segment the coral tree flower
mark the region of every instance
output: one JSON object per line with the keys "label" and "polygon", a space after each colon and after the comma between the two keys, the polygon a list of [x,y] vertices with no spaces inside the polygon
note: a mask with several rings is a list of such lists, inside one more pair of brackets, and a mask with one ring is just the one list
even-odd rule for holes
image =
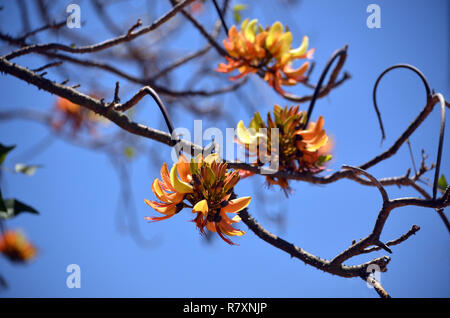
{"label": "coral tree flower", "polygon": [[250,21],[247,18],[242,24],[239,32],[234,24],[229,30],[228,36],[224,41],[224,46],[230,56],[226,58],[228,63],[219,63],[217,70],[218,72],[229,73],[237,69],[240,74],[229,78],[235,80],[241,78],[250,73],[255,73],[261,70],[264,74],[264,79],[278,92],[282,94],[284,91],[280,86],[289,86],[294,85],[305,80],[304,74],[307,70],[309,66],[309,62],[304,62],[299,68],[293,68],[293,61],[300,59],[311,59],[315,49],[308,50],[309,39],[304,35],[301,45],[296,49],[291,48],[292,40],[292,33],[279,22],[275,22],[271,27],[264,30],[256,19]]}
{"label": "coral tree flower", "polygon": [[7,230],[0,238],[0,253],[1,253],[12,261],[17,262],[25,262],[29,261],[35,257],[36,253],[36,249],[31,243],[27,241],[24,235],[18,231]]}
{"label": "coral tree flower", "polygon": [[218,154],[212,154],[204,158],[200,155],[194,160],[188,161],[186,157],[181,155],[178,161],[169,171],[165,162],[161,169],[161,180],[155,179],[152,186],[153,192],[159,201],[145,200],[148,205],[164,216],[145,218],[152,222],[167,219],[173,216],[186,207],[190,207],[196,216],[193,220],[201,234],[206,234],[205,229],[217,233],[226,243],[235,244],[226,236],[241,236],[246,233],[231,226],[241,220],[237,214],[232,219],[226,214],[231,213],[236,213],[247,207],[251,201],[250,197],[231,199],[232,191],[240,178],[238,170],[229,170],[226,163],[219,162]]}
{"label": "coral tree flower", "polygon": [[[307,173],[318,173],[324,169],[324,163],[330,160],[332,156],[329,153],[331,149],[329,139],[323,128],[324,123],[324,119],[321,115],[316,123],[311,122],[305,130],[306,112],[299,111],[299,105],[282,108],[276,104],[273,111],[273,115],[269,112],[267,116],[267,125],[262,119],[259,113],[255,113],[247,129],[242,120],[237,125],[236,131],[237,137],[237,142],[244,145],[249,155],[255,157],[255,165],[262,165],[265,161],[260,159],[262,155],[271,156],[271,128],[278,128],[279,140],[279,147],[277,155],[279,160],[279,171],[285,171]],[[267,174],[266,179],[269,184],[277,184],[286,192],[289,188],[288,180],[283,178],[268,176]],[[267,128],[267,136],[263,135],[259,132],[260,128]],[[261,151],[263,146],[264,151]]]}
{"label": "coral tree flower", "polygon": [[56,101],[54,117],[52,120],[52,125],[55,129],[60,131],[65,124],[71,125],[73,135],[76,135],[79,131],[83,129],[87,129],[91,135],[96,135],[96,124],[102,120],[100,116],[91,111],[84,108],[64,98],[58,97],[57,101]]}

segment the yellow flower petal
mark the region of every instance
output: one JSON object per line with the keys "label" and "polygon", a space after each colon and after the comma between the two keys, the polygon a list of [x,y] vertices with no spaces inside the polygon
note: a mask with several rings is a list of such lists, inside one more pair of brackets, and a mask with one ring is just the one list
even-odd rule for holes
{"label": "yellow flower petal", "polygon": [[251,144],[253,140],[250,135],[247,129],[244,125],[243,121],[242,120],[237,124],[236,133],[236,134],[238,138],[242,143],[247,144]]}
{"label": "yellow flower petal", "polygon": [[282,24],[278,21],[274,23],[269,30],[269,31],[268,35],[266,39],[266,43],[265,43],[267,48],[270,48],[273,44],[278,38],[281,33],[283,32],[283,28]]}
{"label": "yellow flower petal", "polygon": [[206,217],[208,213],[209,209],[208,208],[207,200],[205,199],[204,199],[195,204],[192,210],[195,213],[201,213]]}
{"label": "yellow flower petal", "polygon": [[204,157],[204,162],[205,162],[210,165],[215,161],[215,162],[220,163],[220,158],[218,153],[214,153],[209,155],[205,158]]}
{"label": "yellow flower petal", "polygon": [[177,172],[177,168],[178,164],[174,164],[170,172],[170,180],[176,192],[183,193],[192,193],[193,191],[193,187],[189,184],[180,180],[178,177]]}
{"label": "yellow flower petal", "polygon": [[290,53],[293,58],[299,58],[303,56],[306,52],[309,44],[309,40],[308,36],[304,36],[301,45],[296,49],[294,49],[290,50]]}
{"label": "yellow flower petal", "polygon": [[285,54],[287,54],[290,48],[292,41],[292,34],[291,32],[287,32],[283,34],[282,34],[279,39],[280,45],[278,49],[277,56],[275,57],[280,58]]}
{"label": "yellow flower petal", "polygon": [[246,26],[244,30],[244,34],[247,40],[253,43],[255,40],[256,35],[257,25],[258,20],[256,19],[252,20],[246,25]]}
{"label": "yellow flower petal", "polygon": [[249,21],[249,18],[247,18],[242,22],[241,26],[241,30],[244,30],[246,27]]}

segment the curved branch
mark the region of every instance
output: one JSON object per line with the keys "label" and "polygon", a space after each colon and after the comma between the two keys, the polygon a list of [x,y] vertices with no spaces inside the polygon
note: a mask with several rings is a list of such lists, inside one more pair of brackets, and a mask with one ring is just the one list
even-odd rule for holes
{"label": "curved branch", "polygon": [[[340,61],[339,59],[339,64],[343,65],[345,61],[347,54],[348,45],[345,45],[345,47],[334,52],[333,54],[330,58],[321,74],[321,75],[313,93],[311,101],[309,107],[307,111],[307,115],[304,127],[307,127],[313,110],[317,99],[321,90],[323,82],[333,62],[339,57],[341,57]],[[331,77],[329,82],[330,82],[334,82],[334,78],[333,81],[332,81]]]}
{"label": "curved branch", "polygon": [[378,189],[382,197],[384,203],[390,200],[386,191],[382,185],[377,179],[367,172],[359,168],[346,165],[341,166],[344,170],[348,170],[352,171],[357,174],[362,174],[368,178]]}
{"label": "curved branch", "polygon": [[[326,86],[322,89],[318,93],[316,98],[321,98],[329,94],[331,90],[339,86],[344,82],[352,76],[346,72],[344,72],[343,76],[340,80],[336,80],[345,62],[347,55],[347,50],[348,46],[346,45],[345,47],[339,50],[334,53],[335,54],[345,49],[345,54],[340,54],[340,57],[336,65],[331,74]],[[284,98],[293,102],[299,103],[303,103],[312,100],[314,95],[302,96],[297,96],[287,92],[283,92],[285,93],[279,94]],[[329,61],[329,62],[333,59],[333,55]],[[318,89],[315,86],[314,89]]]}
{"label": "curved branch", "polygon": [[438,99],[436,96],[431,96],[428,99],[426,104],[424,108],[419,114],[416,118],[407,128],[396,141],[391,147],[382,153],[359,167],[364,170],[366,170],[384,160],[389,158],[395,154],[401,146],[423,122],[431,112],[435,104],[437,103]]}
{"label": "curved branch", "polygon": [[379,83],[385,74],[386,75],[390,71],[397,68],[404,68],[409,69],[416,73],[421,79],[425,87],[426,92],[426,96],[427,102],[431,94],[431,90],[428,82],[426,78],[422,72],[414,66],[407,64],[396,64],[386,69],[380,74],[375,83],[372,95],[374,107],[376,112],[380,127],[382,134],[382,140],[386,139],[385,138],[385,132],[379,109],[377,103],[376,97],[376,93]]}
{"label": "curved branch", "polygon": [[439,101],[441,106],[440,130],[440,132],[438,144],[438,149],[436,163],[435,173],[433,185],[433,199],[436,199],[439,175],[442,156],[443,145],[443,141],[445,129],[445,100],[441,93],[437,93],[439,94],[435,94]]}
{"label": "curved branch", "polygon": [[[154,100],[157,104],[164,118],[170,134],[172,135],[174,128],[172,121],[168,112],[164,104],[157,93],[149,86],[147,86],[142,88],[128,101],[122,104],[118,105],[113,105],[116,111],[124,112],[136,105],[145,95],[150,95]],[[115,95],[117,95],[117,87],[116,91]]]}

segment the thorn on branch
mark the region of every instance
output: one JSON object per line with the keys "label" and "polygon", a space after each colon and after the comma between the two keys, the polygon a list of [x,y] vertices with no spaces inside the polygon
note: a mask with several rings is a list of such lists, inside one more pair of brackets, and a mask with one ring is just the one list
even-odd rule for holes
{"label": "thorn on branch", "polygon": [[116,84],[114,94],[114,98],[113,102],[114,104],[118,104],[120,103],[119,92],[120,87],[119,85],[119,81],[117,81]]}
{"label": "thorn on branch", "polygon": [[139,18],[135,24],[128,30],[127,35],[128,36],[136,29],[141,26],[142,26],[142,20]]}

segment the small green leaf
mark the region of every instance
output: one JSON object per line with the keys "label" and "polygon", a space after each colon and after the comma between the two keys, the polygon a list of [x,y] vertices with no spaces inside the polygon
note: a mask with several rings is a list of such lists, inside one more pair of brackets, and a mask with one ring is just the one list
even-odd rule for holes
{"label": "small green leaf", "polygon": [[6,156],[9,152],[10,151],[16,147],[16,145],[10,146],[6,146],[0,143],[0,165],[2,164],[5,159]]}
{"label": "small green leaf", "polygon": [[248,6],[243,4],[236,4],[233,8],[233,13],[234,19],[237,24],[241,22],[242,20],[242,18],[240,14],[241,11],[247,9]]}
{"label": "small green leaf", "polygon": [[323,155],[319,156],[318,160],[318,164],[320,165],[332,159],[332,155],[330,154],[329,154],[325,156]]}
{"label": "small green leaf", "polygon": [[43,167],[39,165],[26,165],[21,163],[17,163],[15,166],[15,172],[24,174],[28,176],[30,176],[34,175],[37,169]]}
{"label": "small green leaf", "polygon": [[4,206],[0,211],[0,218],[5,219],[9,219],[14,217],[23,212],[27,212],[35,214],[39,214],[39,212],[32,207],[16,199],[9,199],[4,201]]}
{"label": "small green leaf", "polygon": [[438,181],[438,188],[443,194],[448,186],[448,184],[444,175],[442,173]]}

